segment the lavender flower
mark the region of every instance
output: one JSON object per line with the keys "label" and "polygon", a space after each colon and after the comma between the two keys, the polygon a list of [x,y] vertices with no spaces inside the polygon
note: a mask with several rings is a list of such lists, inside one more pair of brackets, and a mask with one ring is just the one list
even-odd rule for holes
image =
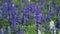
{"label": "lavender flower", "polygon": [[35,4],[35,9],[34,20],[36,22],[40,22],[40,18],[39,20],[40,14],[38,8],[37,4],[36,6]]}
{"label": "lavender flower", "polygon": [[21,21],[22,23],[26,22],[27,18],[28,19],[26,15],[28,14],[28,7],[27,6],[29,5],[24,5],[22,11],[23,15]]}
{"label": "lavender flower", "polygon": [[14,17],[16,13],[16,8],[14,3],[13,6],[11,4],[8,9],[10,10],[9,14],[10,12],[9,16],[9,19],[12,24],[14,24],[15,18]]}
{"label": "lavender flower", "polygon": [[34,9],[35,11],[34,7],[35,9],[35,4],[34,3],[30,3],[29,6],[29,18],[32,19],[34,18],[33,14],[34,16]]}
{"label": "lavender flower", "polygon": [[23,25],[20,29],[20,30],[19,34],[23,34],[23,29],[24,31],[23,27]]}
{"label": "lavender flower", "polygon": [[34,13],[34,9],[35,7],[34,3],[30,3],[29,5],[29,9],[30,13]]}
{"label": "lavender flower", "polygon": [[23,5],[22,11],[23,15],[26,15],[28,12],[28,4],[24,4],[24,7]]}
{"label": "lavender flower", "polygon": [[50,5],[48,13],[48,17],[50,17],[52,14],[52,10],[53,9],[52,5],[53,7],[52,0],[50,0]]}
{"label": "lavender flower", "polygon": [[38,30],[39,32],[40,26],[39,27],[38,22],[42,22],[43,19],[44,21],[44,15],[41,13],[40,12],[38,6],[38,4],[36,4],[35,7],[34,19],[36,26],[36,27]]}
{"label": "lavender flower", "polygon": [[59,12],[60,14],[60,5],[59,6],[58,5],[56,9],[58,14]]}
{"label": "lavender flower", "polygon": [[2,9],[1,7],[2,13],[2,17],[5,18],[6,17],[5,14],[7,13],[5,13],[7,9],[7,8],[6,4],[2,4]]}
{"label": "lavender flower", "polygon": [[44,17],[41,13],[37,15],[34,15],[34,20],[35,22],[39,22],[44,21]]}
{"label": "lavender flower", "polygon": [[58,19],[56,25],[56,27],[60,29],[60,19]]}
{"label": "lavender flower", "polygon": [[21,20],[22,24],[25,23],[26,23],[27,19],[28,20],[26,16],[23,16]]}
{"label": "lavender flower", "polygon": [[17,34],[17,26],[16,28],[17,24],[17,20],[15,19],[17,19],[16,10],[16,4],[14,2],[14,4],[9,6],[8,8],[10,12],[9,13],[9,20],[11,23],[12,24],[14,33]]}
{"label": "lavender flower", "polygon": [[9,16],[9,21],[12,22],[8,24],[13,24],[14,23],[14,19],[13,16]]}
{"label": "lavender flower", "polygon": [[40,30],[41,28],[39,24],[35,24],[36,28]]}
{"label": "lavender flower", "polygon": [[35,7],[34,19],[35,22],[42,22],[40,21],[44,20],[44,16],[41,12],[40,14],[38,6],[37,4]]}
{"label": "lavender flower", "polygon": [[56,34],[56,33],[55,29],[52,29],[51,33],[52,31],[52,34]]}
{"label": "lavender flower", "polygon": [[11,12],[14,16],[16,13],[16,7],[15,3],[14,3],[11,8]]}

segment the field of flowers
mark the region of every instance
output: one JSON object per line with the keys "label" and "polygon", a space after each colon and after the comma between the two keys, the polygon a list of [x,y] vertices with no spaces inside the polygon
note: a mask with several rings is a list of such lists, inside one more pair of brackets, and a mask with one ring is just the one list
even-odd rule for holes
{"label": "field of flowers", "polygon": [[60,0],[0,0],[0,34],[60,34]]}

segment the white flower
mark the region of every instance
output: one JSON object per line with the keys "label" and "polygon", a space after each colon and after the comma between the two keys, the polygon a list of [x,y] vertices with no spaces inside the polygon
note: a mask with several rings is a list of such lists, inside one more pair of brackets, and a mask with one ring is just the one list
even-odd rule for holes
{"label": "white flower", "polygon": [[38,34],[41,34],[41,32],[38,28]]}
{"label": "white flower", "polygon": [[52,19],[50,22],[50,29],[55,28],[54,21]]}
{"label": "white flower", "polygon": [[28,0],[29,3],[31,0]]}
{"label": "white flower", "polygon": [[56,34],[56,29],[55,28],[54,21],[52,19],[50,22],[50,28],[52,33]]}

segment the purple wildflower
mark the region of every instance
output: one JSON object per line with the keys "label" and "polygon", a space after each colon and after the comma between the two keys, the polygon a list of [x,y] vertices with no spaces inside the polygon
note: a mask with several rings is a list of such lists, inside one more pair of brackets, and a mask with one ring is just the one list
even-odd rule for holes
{"label": "purple wildflower", "polygon": [[8,6],[9,12],[9,19],[10,23],[13,27],[13,30],[16,34],[17,32],[17,26],[16,28],[17,24],[17,20],[15,19],[19,18],[17,16],[19,15],[16,15],[16,4],[15,3],[12,5]]}
{"label": "purple wildflower", "polygon": [[2,9],[1,7],[2,13],[2,17],[5,18],[6,16],[7,7],[6,4],[2,4]]}
{"label": "purple wildflower", "polygon": [[23,29],[24,31],[23,27],[23,25],[20,29],[20,30],[19,34],[23,34]]}
{"label": "purple wildflower", "polygon": [[10,10],[9,15],[9,19],[12,24],[14,24],[15,18],[14,19],[16,12],[16,8],[14,3],[13,7],[11,4],[8,9]]}
{"label": "purple wildflower", "polygon": [[28,4],[25,4],[23,7],[22,11],[23,15],[27,15],[28,11]]}
{"label": "purple wildflower", "polygon": [[50,4],[48,14],[49,18],[52,14],[52,10],[53,9],[52,5],[53,7],[52,0],[50,0]]}
{"label": "purple wildflower", "polygon": [[9,16],[9,20],[11,23],[12,25],[14,23],[14,19],[13,16]]}
{"label": "purple wildflower", "polygon": [[60,19],[58,19],[56,25],[57,28],[60,28]]}
{"label": "purple wildflower", "polygon": [[23,16],[21,20],[22,24],[26,22],[27,21],[27,17],[25,16]]}
{"label": "purple wildflower", "polygon": [[43,14],[39,12],[38,6],[35,6],[35,10],[34,17],[35,22],[42,22],[40,21],[44,20],[44,15]]}
{"label": "purple wildflower", "polygon": [[52,34],[56,34],[55,29],[52,29],[51,33],[52,31]]}
{"label": "purple wildflower", "polygon": [[37,29],[41,29],[40,25],[39,24],[35,24],[35,25]]}
{"label": "purple wildflower", "polygon": [[34,9],[35,7],[34,3],[30,3],[29,7],[29,11],[32,13],[34,13]]}
{"label": "purple wildflower", "polygon": [[34,15],[34,18],[35,22],[41,22],[41,20],[45,18],[42,18],[42,15],[43,14],[37,14],[39,15]]}
{"label": "purple wildflower", "polygon": [[27,6],[29,5],[24,5],[22,11],[23,15],[21,21],[22,23],[26,22],[27,18],[28,19],[26,15],[28,14],[28,7]]}
{"label": "purple wildflower", "polygon": [[[13,25],[16,27],[16,25],[17,21],[16,23],[14,16],[15,18],[16,11],[15,13],[16,9],[16,5],[14,4],[13,6],[10,4],[9,3],[7,7],[5,4],[2,4],[2,9],[1,7],[2,13],[3,18],[7,9],[8,9],[9,13],[9,20],[12,24]],[[11,2],[8,0],[7,0],[7,2]],[[18,18],[17,16],[16,18]]]}
{"label": "purple wildflower", "polygon": [[34,15],[33,17],[34,11],[35,6],[34,3],[30,3],[29,6],[29,18],[32,19],[33,19]]}
{"label": "purple wildflower", "polygon": [[11,12],[14,16],[16,13],[16,5],[14,3],[11,8]]}
{"label": "purple wildflower", "polygon": [[56,8],[58,14],[59,12],[60,14],[60,5]]}

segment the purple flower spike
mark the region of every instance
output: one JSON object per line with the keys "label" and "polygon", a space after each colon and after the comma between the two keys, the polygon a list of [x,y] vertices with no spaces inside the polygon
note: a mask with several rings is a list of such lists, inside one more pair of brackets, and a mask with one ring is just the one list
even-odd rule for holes
{"label": "purple flower spike", "polygon": [[40,13],[39,9],[38,4],[35,4],[35,8],[33,9],[35,9],[35,13],[38,14]]}
{"label": "purple flower spike", "polygon": [[26,16],[23,16],[21,20],[22,24],[24,23],[28,20]]}
{"label": "purple flower spike", "polygon": [[37,4],[36,3],[35,8],[34,19],[35,22],[42,22],[40,21],[44,20],[44,15],[41,13],[40,12]]}
{"label": "purple flower spike", "polygon": [[2,4],[2,8],[1,9],[2,13],[2,17],[5,18],[6,16],[5,15],[6,9],[7,11],[7,6],[4,4]]}
{"label": "purple flower spike", "polygon": [[23,29],[24,31],[23,27],[23,25],[20,29],[20,30],[19,34],[23,34]]}
{"label": "purple flower spike", "polygon": [[34,9],[35,7],[33,6],[36,6],[32,3],[30,3],[29,7],[29,11],[32,13],[34,13]]}
{"label": "purple flower spike", "polygon": [[58,14],[59,12],[60,14],[60,5],[56,8]]}
{"label": "purple flower spike", "polygon": [[11,12],[14,16],[16,13],[16,5],[14,3],[11,8]]}
{"label": "purple flower spike", "polygon": [[35,24],[35,25],[37,29],[41,29],[39,24]]}
{"label": "purple flower spike", "polygon": [[26,15],[28,14],[28,5],[26,5],[28,4],[24,5],[22,11],[23,15],[21,21],[23,25],[24,21],[25,23],[27,19],[28,19]]}
{"label": "purple flower spike", "polygon": [[23,7],[22,11],[23,15],[26,15],[28,12],[28,4],[25,4]]}
{"label": "purple flower spike", "polygon": [[36,22],[39,22],[44,21],[44,15],[40,13],[41,14],[36,15],[35,13],[34,18],[35,23]]}
{"label": "purple flower spike", "polygon": [[14,20],[13,16],[10,16],[9,19],[12,24],[13,24],[14,21],[12,20]]}
{"label": "purple flower spike", "polygon": [[48,13],[48,17],[50,17],[52,14],[52,10],[53,9],[52,5],[53,7],[52,0],[50,0],[50,5]]}
{"label": "purple flower spike", "polygon": [[12,15],[11,17],[10,15],[9,20],[10,21],[12,25],[16,26],[17,24],[17,22]]}
{"label": "purple flower spike", "polygon": [[60,20],[59,18],[56,24],[56,27],[60,29]]}
{"label": "purple flower spike", "polygon": [[2,11],[4,11],[6,10],[6,5],[4,4],[2,4],[2,9],[1,7]]}

